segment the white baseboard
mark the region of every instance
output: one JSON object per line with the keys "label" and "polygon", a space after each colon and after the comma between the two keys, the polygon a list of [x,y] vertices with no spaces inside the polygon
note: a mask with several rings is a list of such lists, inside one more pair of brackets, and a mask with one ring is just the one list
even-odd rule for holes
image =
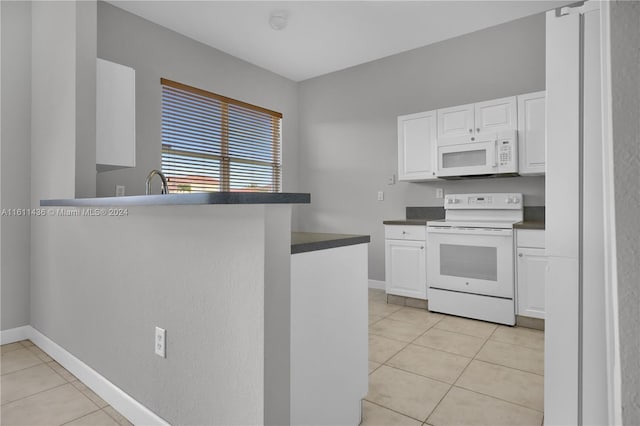
{"label": "white baseboard", "polygon": [[31,328],[30,326],[23,326],[14,328],[0,331],[0,344],[4,345],[5,344],[13,343],[19,341],[24,340],[28,338],[28,334]]}
{"label": "white baseboard", "polygon": [[385,290],[385,281],[384,281],[369,279],[368,282],[368,286],[370,289],[374,289]]}
{"label": "white baseboard", "polygon": [[2,331],[2,343],[5,344],[5,333],[8,339],[16,337],[15,341],[29,339],[51,357],[64,367],[131,422],[136,425],[159,425],[168,426],[168,423],[123,391],[82,361],[31,326],[25,326],[14,329]]}

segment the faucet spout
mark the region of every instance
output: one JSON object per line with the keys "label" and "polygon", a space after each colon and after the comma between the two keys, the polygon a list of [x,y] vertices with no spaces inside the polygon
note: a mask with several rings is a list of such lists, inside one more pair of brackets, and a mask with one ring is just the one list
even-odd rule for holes
{"label": "faucet spout", "polygon": [[162,184],[161,194],[168,194],[169,192],[167,180],[165,176],[160,170],[154,169],[148,175],[146,179],[146,190],[145,192],[148,196],[151,192],[151,182],[154,176],[157,175],[161,178]]}

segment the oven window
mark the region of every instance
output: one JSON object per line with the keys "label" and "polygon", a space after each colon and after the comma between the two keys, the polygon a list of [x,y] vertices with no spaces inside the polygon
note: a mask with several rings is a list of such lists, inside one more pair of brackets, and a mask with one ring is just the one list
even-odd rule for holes
{"label": "oven window", "polygon": [[475,167],[476,166],[485,166],[486,164],[487,150],[474,150],[472,151],[468,151],[445,153],[442,154],[442,162],[443,168]]}
{"label": "oven window", "polygon": [[447,244],[440,244],[440,274],[450,276],[491,281],[497,282],[497,247],[471,246]]}

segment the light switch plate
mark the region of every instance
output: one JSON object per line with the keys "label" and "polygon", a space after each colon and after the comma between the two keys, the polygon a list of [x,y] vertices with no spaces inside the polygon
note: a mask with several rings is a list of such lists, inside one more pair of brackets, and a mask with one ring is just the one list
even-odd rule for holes
{"label": "light switch plate", "polygon": [[436,198],[440,198],[440,199],[444,197],[444,193],[443,188],[436,188]]}
{"label": "light switch plate", "polygon": [[115,195],[118,196],[125,196],[125,186],[123,185],[116,185]]}
{"label": "light switch plate", "polygon": [[377,200],[379,201],[383,201],[384,199],[384,192],[382,191],[378,191],[377,196]]}

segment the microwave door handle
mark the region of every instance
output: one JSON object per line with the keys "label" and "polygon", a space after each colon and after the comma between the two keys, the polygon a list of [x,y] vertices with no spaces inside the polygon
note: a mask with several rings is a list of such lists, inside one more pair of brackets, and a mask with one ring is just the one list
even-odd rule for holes
{"label": "microwave door handle", "polygon": [[494,141],[494,149],[493,162],[493,168],[496,168],[498,165],[498,141],[496,138]]}

